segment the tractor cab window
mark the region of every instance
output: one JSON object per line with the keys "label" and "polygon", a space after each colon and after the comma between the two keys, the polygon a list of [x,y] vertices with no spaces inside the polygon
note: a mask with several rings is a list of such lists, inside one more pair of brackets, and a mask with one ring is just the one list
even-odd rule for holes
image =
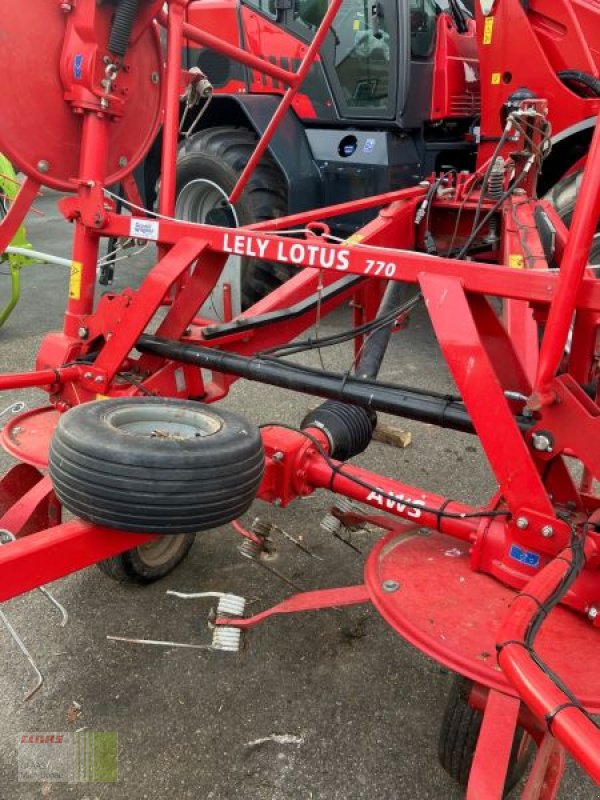
{"label": "tractor cab window", "polygon": [[[364,108],[386,108],[389,104],[391,56],[391,44],[382,2],[375,0],[344,0],[333,23],[332,30],[334,41],[334,66],[342,91],[344,104],[353,109]],[[295,11],[296,18],[309,27],[316,28],[322,20],[327,8],[327,0],[296,0]]]}
{"label": "tractor cab window", "polygon": [[246,0],[247,4],[257,9],[273,19],[277,19],[277,9],[275,0]]}
{"label": "tractor cab window", "polygon": [[438,4],[432,0],[410,0],[410,23],[411,49],[413,57],[418,58],[429,58],[433,49],[437,20],[437,18],[440,8]]}

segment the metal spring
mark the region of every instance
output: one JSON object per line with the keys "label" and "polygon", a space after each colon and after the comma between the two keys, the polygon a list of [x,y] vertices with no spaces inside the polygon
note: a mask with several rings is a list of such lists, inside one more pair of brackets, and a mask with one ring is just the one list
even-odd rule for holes
{"label": "metal spring", "polygon": [[228,626],[217,626],[213,631],[212,649],[228,652],[238,652],[240,648],[241,638],[241,629]]}
{"label": "metal spring", "polygon": [[341,527],[341,521],[331,513],[327,513],[323,518],[320,523],[321,528],[329,533],[335,534],[338,533]]}
{"label": "metal spring", "polygon": [[248,538],[243,538],[238,547],[238,552],[243,556],[250,559],[255,560],[259,558],[263,550],[263,545]]}
{"label": "metal spring", "polygon": [[350,513],[358,510],[358,506],[354,502],[348,498],[341,496],[337,497],[334,506],[335,510],[342,514],[346,513]]}
{"label": "metal spring", "polygon": [[495,161],[491,169],[486,186],[486,195],[491,199],[497,200],[501,198],[504,192],[505,164],[504,159],[500,156]]}
{"label": "metal spring", "polygon": [[244,613],[246,601],[243,597],[232,594],[224,594],[219,600],[217,608],[217,615],[220,616],[224,615],[241,617]]}
{"label": "metal spring", "polygon": [[264,538],[268,537],[271,533],[273,527],[271,523],[265,522],[258,517],[252,522],[251,531],[259,537]]}

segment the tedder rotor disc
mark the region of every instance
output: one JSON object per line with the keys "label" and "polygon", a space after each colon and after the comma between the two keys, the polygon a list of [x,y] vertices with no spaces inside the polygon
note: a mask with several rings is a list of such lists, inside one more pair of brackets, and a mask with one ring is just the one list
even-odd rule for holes
{"label": "tedder rotor disc", "polygon": [[[0,97],[2,101],[2,120],[0,126],[0,149],[22,172],[43,184],[61,191],[75,190],[74,181],[79,175],[83,115],[74,112],[72,105],[65,98],[65,91],[61,77],[61,58],[69,14],[65,14],[56,0],[17,3],[12,0],[0,0],[0,43],[2,54],[2,68],[0,72]],[[130,46],[125,59],[126,71],[121,71],[115,83],[115,93],[126,99],[124,115],[110,123],[110,141],[106,184],[116,184],[139,163],[155,138],[160,123],[162,58],[159,34],[153,23]],[[101,45],[108,41],[112,10],[110,6],[100,6],[96,34]]]}

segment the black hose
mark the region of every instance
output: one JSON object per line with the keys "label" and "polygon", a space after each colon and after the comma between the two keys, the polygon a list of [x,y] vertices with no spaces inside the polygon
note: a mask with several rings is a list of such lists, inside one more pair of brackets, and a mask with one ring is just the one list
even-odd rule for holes
{"label": "black hose", "polygon": [[[377,378],[396,320],[392,318],[380,327],[375,329],[365,341],[362,354],[356,369],[356,377],[363,379],[373,379]],[[390,313],[401,305],[402,296],[406,289],[405,284],[397,281],[390,281],[386,288],[377,315],[377,319],[389,319]]]}
{"label": "black hose", "polygon": [[[578,86],[582,86],[589,90],[593,96],[600,97],[600,80],[586,72],[575,70],[566,70],[557,73],[560,80],[567,85],[567,87],[573,91],[577,91],[571,84]],[[575,93],[581,94],[579,91]]]}
{"label": "black hose", "polygon": [[121,0],[114,17],[109,39],[108,48],[110,52],[122,58],[126,55],[132,30],[140,0]]}

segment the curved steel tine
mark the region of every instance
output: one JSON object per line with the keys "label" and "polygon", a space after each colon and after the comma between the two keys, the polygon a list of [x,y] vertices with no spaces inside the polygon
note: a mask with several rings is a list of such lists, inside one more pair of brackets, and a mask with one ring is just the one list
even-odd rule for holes
{"label": "curved steel tine", "polygon": [[35,687],[26,694],[23,698],[23,702],[27,702],[40,689],[44,682],[43,676],[33,659],[27,648],[9,621],[4,612],[0,608],[0,619],[7,629],[24,656],[26,657],[36,674],[38,682]]}

